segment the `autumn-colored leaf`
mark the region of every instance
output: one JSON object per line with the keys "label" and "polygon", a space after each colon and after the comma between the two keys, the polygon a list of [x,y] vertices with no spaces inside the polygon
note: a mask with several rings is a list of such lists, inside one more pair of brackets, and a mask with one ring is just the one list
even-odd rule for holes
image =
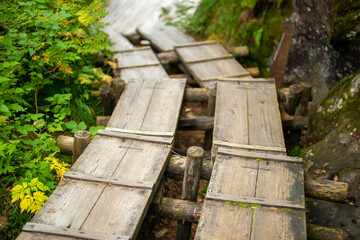
{"label": "autumn-colored leaf", "polygon": [[330,164],[331,163],[327,162],[323,164],[323,167],[329,166]]}
{"label": "autumn-colored leaf", "polygon": [[338,181],[339,179],[337,175],[335,175],[333,179],[334,181]]}

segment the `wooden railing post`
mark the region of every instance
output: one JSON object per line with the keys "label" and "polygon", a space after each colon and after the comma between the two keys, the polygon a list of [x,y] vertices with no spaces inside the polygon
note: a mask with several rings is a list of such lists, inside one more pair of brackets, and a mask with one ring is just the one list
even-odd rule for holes
{"label": "wooden railing post", "polygon": [[[197,197],[199,185],[203,162],[203,158],[204,150],[200,147],[193,146],[187,149],[187,154],[185,168],[183,184],[181,196],[181,200],[188,200],[193,202],[197,202]],[[177,235],[176,240],[186,240],[190,239],[191,227],[191,223],[184,220],[179,220],[178,223]]]}
{"label": "wooden railing post", "polygon": [[[215,110],[215,104],[216,94],[216,90],[210,90],[208,93],[208,97],[207,114],[209,116],[214,116]],[[212,146],[213,130],[214,129],[210,129],[205,131],[204,142],[204,149],[206,150],[210,150]]]}
{"label": "wooden railing post", "polygon": [[82,130],[75,132],[74,137],[74,145],[73,152],[72,163],[74,164],[79,157],[84,151],[89,144],[91,140],[91,135],[88,131]]}

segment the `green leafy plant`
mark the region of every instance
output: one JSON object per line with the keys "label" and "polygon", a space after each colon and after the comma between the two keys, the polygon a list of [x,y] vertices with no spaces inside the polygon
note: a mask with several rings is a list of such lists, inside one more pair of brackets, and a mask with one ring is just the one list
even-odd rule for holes
{"label": "green leafy plant", "polygon": [[108,48],[111,44],[101,29],[105,25],[102,19],[106,14],[102,0],[86,0],[82,1],[64,0],[3,0],[0,6],[0,181],[2,192],[1,199],[6,203],[2,208],[2,213],[6,214],[7,226],[1,229],[0,234],[6,238],[14,238],[24,224],[33,214],[37,212],[68,168],[69,158],[58,154],[60,149],[55,145],[55,136],[69,130],[74,131],[75,127],[71,128],[76,122],[76,129],[84,129],[94,123],[94,116],[89,107],[96,99],[91,98],[91,91],[97,88],[103,82],[112,78],[103,72],[98,63],[109,53]]}

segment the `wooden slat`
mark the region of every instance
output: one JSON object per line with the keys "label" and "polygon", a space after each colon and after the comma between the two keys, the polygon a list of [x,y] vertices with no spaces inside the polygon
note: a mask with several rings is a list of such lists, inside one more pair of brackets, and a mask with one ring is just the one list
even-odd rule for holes
{"label": "wooden slat", "polygon": [[286,152],[286,148],[280,147],[259,146],[255,145],[241,144],[232,143],[230,142],[214,141],[213,144],[219,146],[230,147],[242,149],[257,150],[263,151],[282,152]]}
{"label": "wooden slat", "polygon": [[223,77],[216,79],[219,81],[227,81],[244,82],[274,82],[275,80],[276,79],[270,78],[247,78],[249,79],[243,78],[230,78]]}
{"label": "wooden slat", "polygon": [[151,136],[134,134],[124,133],[111,131],[105,130],[99,129],[101,130],[98,130],[97,134],[103,136],[114,137],[124,139],[129,139],[141,141],[159,143],[168,144],[172,144],[173,140],[173,138],[171,137]]}
{"label": "wooden slat", "polygon": [[211,41],[207,41],[197,42],[182,44],[175,45],[175,48],[193,47],[204,45],[218,44],[217,43],[217,41],[213,40]]}
{"label": "wooden slat", "polygon": [[120,70],[121,69],[137,68],[148,67],[160,65],[160,63],[145,63],[147,64],[127,65],[119,66]]}
{"label": "wooden slat", "polygon": [[[175,51],[179,57],[179,58],[189,72],[199,84],[201,87],[214,88],[217,80],[219,78],[225,77],[230,78],[235,77],[239,78],[243,77],[247,78],[251,77],[247,71],[233,58],[222,58],[224,56],[230,56],[228,52],[220,45],[215,42],[211,42],[211,44],[203,44],[191,46],[180,46],[182,47],[175,46]],[[202,61],[205,59],[215,59],[220,58],[216,60],[210,61]]]}
{"label": "wooden slat", "polygon": [[188,64],[203,62],[205,62],[217,60],[231,58],[232,58],[234,57],[230,54],[225,54],[227,55],[214,57],[201,59],[187,61]]}
{"label": "wooden slat", "polygon": [[235,156],[250,158],[255,159],[268,160],[279,161],[297,163],[302,163],[302,158],[298,157],[292,157],[281,155],[269,154],[265,153],[253,152],[240,151],[236,149],[225,148],[223,147],[219,147],[217,151],[218,153]]}
{"label": "wooden slat", "polygon": [[108,28],[105,31],[108,35],[111,40],[116,44],[110,48],[111,50],[115,52],[118,51],[124,51],[134,49],[134,46],[121,34],[115,31]]}
{"label": "wooden slat", "polygon": [[149,40],[155,49],[160,52],[164,52],[173,51],[175,45],[196,42],[193,38],[187,35],[175,27],[173,26],[169,26],[157,25],[152,27],[141,27],[137,29],[137,32],[145,39]]}
{"label": "wooden slat", "polygon": [[266,199],[258,198],[254,198],[238,196],[222,194],[208,192],[206,196],[207,199],[210,200],[231,202],[238,203],[253,204],[257,204],[262,206],[279,207],[288,208],[301,209],[305,209],[304,205],[300,205],[291,201],[283,201]]}
{"label": "wooden slat", "polygon": [[[204,82],[209,81],[216,81],[214,80],[218,81],[220,80],[221,81],[229,81],[227,80],[221,80],[224,79],[231,79],[236,77],[240,77],[242,76],[244,77],[250,75],[246,72],[242,72],[244,73],[239,74],[224,76],[222,76],[226,78],[218,77],[215,76],[215,77],[200,78],[200,81]],[[238,82],[240,81],[236,80],[236,82]],[[235,79],[240,79],[241,78],[237,78]]]}
{"label": "wooden slat", "polygon": [[149,50],[152,48],[149,46],[144,46],[142,47],[138,47],[134,48],[136,47],[129,49],[122,49],[114,51],[114,53],[119,53],[128,52],[141,51],[145,50]]}
{"label": "wooden slat", "polygon": [[65,178],[77,179],[78,180],[91,181],[110,184],[128,187],[151,189],[152,189],[154,185],[152,182],[135,181],[131,181],[124,179],[115,178],[99,176],[94,176],[77,172],[73,171],[69,170],[71,171],[67,171],[64,175]]}
{"label": "wooden slat", "polygon": [[139,131],[126,129],[122,129],[110,127],[106,127],[105,130],[117,132],[124,133],[135,134],[139,135],[156,136],[169,137],[173,137],[174,135],[174,133],[172,132],[159,132],[143,131]]}
{"label": "wooden slat", "polygon": [[[28,232],[45,233],[51,235],[57,235],[69,237],[73,237],[83,239],[100,240],[104,239],[115,240],[128,240],[131,239],[127,236],[121,236],[105,234],[101,234],[92,232],[88,232],[80,230],[76,230],[67,228],[63,228],[44,224],[34,223],[29,222],[24,225],[23,231]],[[51,238],[50,236],[47,237]]]}

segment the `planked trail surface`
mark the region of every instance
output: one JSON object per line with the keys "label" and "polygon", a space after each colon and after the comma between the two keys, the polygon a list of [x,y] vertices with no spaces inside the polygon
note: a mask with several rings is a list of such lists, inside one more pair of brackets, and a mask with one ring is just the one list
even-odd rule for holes
{"label": "planked trail surface", "polygon": [[218,78],[225,77],[250,77],[249,73],[220,45],[215,41],[207,41],[203,42],[199,42],[180,45],[175,46],[175,51],[181,60],[184,64],[186,68],[192,75],[201,87],[211,88],[211,89],[215,88],[216,84]]}
{"label": "planked trail surface", "polygon": [[[171,152],[172,144],[162,144],[97,135],[70,170],[74,172],[104,178],[113,178],[132,183],[137,186],[143,183],[144,187],[128,187],[89,181],[67,179],[59,185],[46,203],[30,222],[44,224],[55,227],[81,231],[87,233],[123,236],[134,239],[139,229],[153,195],[157,187],[159,180],[163,173]],[[109,122],[108,126],[115,128],[155,132],[161,131],[174,133],[175,131],[185,86],[185,79],[165,79],[156,81],[149,80],[129,82]],[[40,235],[27,232],[22,232],[18,239],[38,239]],[[155,186],[150,188],[144,183],[151,183]]]}
{"label": "planked trail surface", "polygon": [[[242,80],[238,82],[218,81],[217,86],[217,96],[213,139],[214,143],[213,152],[217,153],[214,167],[203,208],[195,239],[306,239],[305,222],[303,170],[302,166],[295,163],[298,159],[285,158],[293,161],[280,161],[274,159],[284,159],[284,157],[275,157],[281,155],[286,155],[279,110],[277,101],[275,85],[273,81],[259,81],[255,79]],[[266,153],[267,159],[260,160],[255,158],[261,153]],[[244,157],[244,152],[255,157]],[[275,156],[271,160],[271,154]]]}
{"label": "planked trail surface", "polygon": [[[109,14],[104,18],[105,22],[110,23],[110,26],[106,27],[115,30],[124,35],[128,36],[136,33],[136,28],[141,26],[150,27],[157,25],[161,23],[160,15],[162,14],[161,7],[171,7],[173,13],[175,9],[173,4],[178,1],[174,0],[130,0],[110,0],[109,3],[110,3],[106,8]],[[196,5],[201,1],[199,0],[192,0],[193,4]],[[195,11],[195,8],[190,9],[188,13],[191,14]]]}
{"label": "planked trail surface", "polygon": [[166,26],[159,24],[154,26],[150,27],[143,26],[137,29],[137,32],[145,39],[149,40],[154,48],[159,52],[166,52],[173,51],[175,45],[196,42],[193,38],[187,35],[175,27],[173,26]]}

